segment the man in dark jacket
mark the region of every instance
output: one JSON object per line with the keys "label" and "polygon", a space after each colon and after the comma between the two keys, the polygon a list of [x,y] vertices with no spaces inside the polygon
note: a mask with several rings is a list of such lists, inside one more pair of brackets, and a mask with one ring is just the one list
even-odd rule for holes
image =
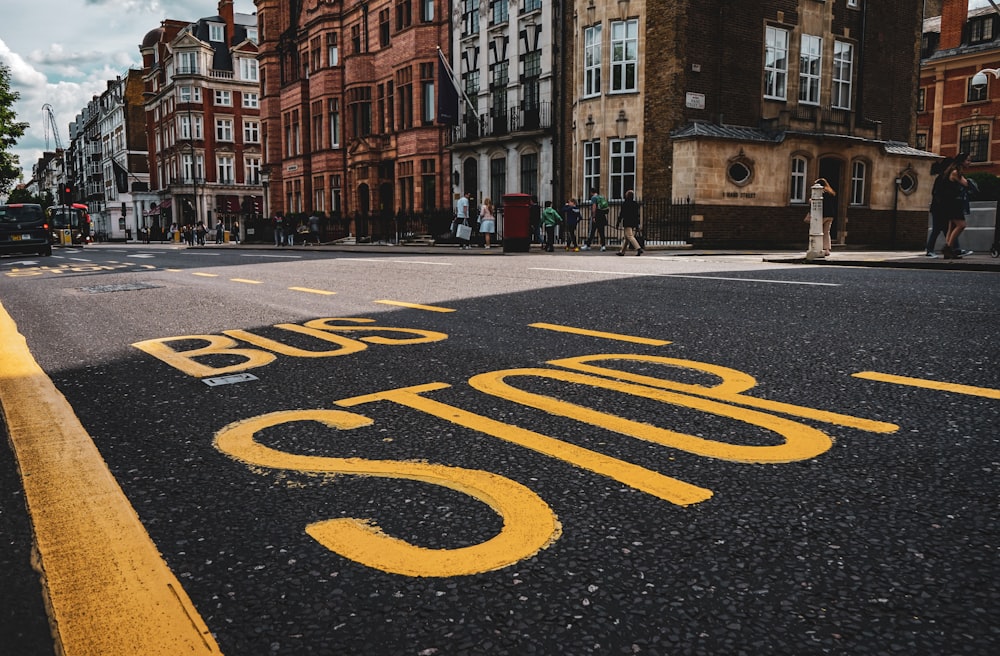
{"label": "man in dark jacket", "polygon": [[627,190],[620,211],[616,228],[624,226],[625,238],[622,243],[621,249],[616,254],[623,257],[628,244],[631,244],[636,250],[636,255],[641,256],[644,251],[636,239],[635,234],[640,225],[639,204],[634,200],[634,190]]}

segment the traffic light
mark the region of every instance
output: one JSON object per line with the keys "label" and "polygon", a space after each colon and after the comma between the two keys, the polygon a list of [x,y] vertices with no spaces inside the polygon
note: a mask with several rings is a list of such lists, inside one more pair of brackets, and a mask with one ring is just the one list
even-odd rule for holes
{"label": "traffic light", "polygon": [[65,183],[62,187],[60,196],[61,204],[71,204],[73,196],[73,185],[69,183]]}

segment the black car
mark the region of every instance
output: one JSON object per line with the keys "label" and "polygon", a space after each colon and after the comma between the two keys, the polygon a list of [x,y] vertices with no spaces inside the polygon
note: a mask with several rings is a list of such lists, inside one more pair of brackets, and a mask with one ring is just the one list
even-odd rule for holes
{"label": "black car", "polygon": [[52,252],[48,224],[41,206],[37,204],[26,204],[17,204],[0,205],[0,253],[35,253],[42,256],[49,256]]}

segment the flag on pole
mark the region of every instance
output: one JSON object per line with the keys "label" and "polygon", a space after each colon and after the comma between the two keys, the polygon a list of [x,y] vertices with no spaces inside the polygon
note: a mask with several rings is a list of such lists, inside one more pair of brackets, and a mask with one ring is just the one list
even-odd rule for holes
{"label": "flag on pole", "polygon": [[112,163],[116,186],[118,193],[124,193],[129,191],[128,186],[128,171],[115,160],[112,158]]}
{"label": "flag on pole", "polygon": [[457,84],[450,72],[450,68],[444,58],[444,54],[439,47],[438,52],[439,57],[438,66],[438,82],[439,86],[437,114],[437,122],[442,124],[455,125],[459,124],[459,101]]}

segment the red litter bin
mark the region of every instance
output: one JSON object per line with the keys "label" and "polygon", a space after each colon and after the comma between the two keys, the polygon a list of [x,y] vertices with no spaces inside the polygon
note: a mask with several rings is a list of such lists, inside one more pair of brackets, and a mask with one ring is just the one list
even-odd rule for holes
{"label": "red litter bin", "polygon": [[504,252],[529,252],[531,240],[530,221],[530,214],[531,196],[527,194],[515,193],[502,196],[503,206],[503,213],[502,240]]}

